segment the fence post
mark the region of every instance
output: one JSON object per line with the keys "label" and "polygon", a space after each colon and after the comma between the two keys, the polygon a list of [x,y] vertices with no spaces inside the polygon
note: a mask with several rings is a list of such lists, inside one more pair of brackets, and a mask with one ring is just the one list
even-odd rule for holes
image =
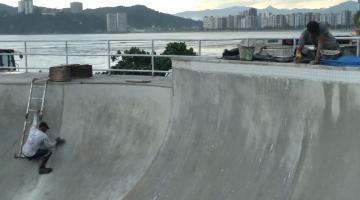
{"label": "fence post", "polygon": [[154,40],[152,40],[152,49],[151,53],[152,57],[151,58],[152,72],[152,76],[156,75],[154,73],[155,67],[154,64],[155,66],[154,59],[154,52],[155,54],[154,50],[155,52],[154,44]]}
{"label": "fence post", "polygon": [[199,40],[198,47],[198,55],[201,56],[202,52],[201,54],[202,46],[202,42],[203,41]]}
{"label": "fence post", "polygon": [[67,66],[68,64],[68,41],[65,41],[65,51],[66,61]]}
{"label": "fence post", "polygon": [[24,45],[25,59],[25,63],[26,73],[28,73],[28,62],[27,47],[27,43],[25,40]]}
{"label": "fence post", "polygon": [[107,42],[107,46],[108,60],[108,68],[109,72],[108,70],[108,75],[111,75],[111,58],[110,53],[111,55],[111,45],[109,39]]}
{"label": "fence post", "polygon": [[357,41],[356,45],[357,43],[357,56],[360,56],[360,46],[359,42],[360,44],[360,40],[358,37],[356,41]]}
{"label": "fence post", "polygon": [[296,38],[293,38],[293,51],[297,50],[296,49]]}

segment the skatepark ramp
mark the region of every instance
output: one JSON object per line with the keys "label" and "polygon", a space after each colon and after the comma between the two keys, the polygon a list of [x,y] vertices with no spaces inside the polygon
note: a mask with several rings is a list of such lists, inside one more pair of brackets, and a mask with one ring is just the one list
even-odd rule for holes
{"label": "skatepark ramp", "polygon": [[85,83],[79,84],[50,84],[44,117],[52,128],[50,133],[67,139],[66,145],[56,150],[49,164],[55,171],[48,175],[37,175],[37,163],[12,158],[21,128],[22,114],[25,108],[28,85],[16,82],[0,83],[0,93],[2,100],[0,104],[0,142],[0,189],[1,199],[22,200],[57,199],[99,199],[154,200],[171,199],[182,200],[217,200],[221,199],[234,200],[315,200],[334,199],[355,200],[360,194],[360,161],[358,154],[360,150],[360,124],[358,119],[360,115],[360,73],[355,70],[343,70],[296,66],[270,66],[240,63],[231,61],[188,61],[176,60],[172,83],[167,85]]}

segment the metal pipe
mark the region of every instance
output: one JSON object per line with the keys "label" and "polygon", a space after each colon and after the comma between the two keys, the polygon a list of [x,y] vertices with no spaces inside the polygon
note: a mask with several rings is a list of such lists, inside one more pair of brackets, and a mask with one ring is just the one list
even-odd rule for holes
{"label": "metal pipe", "polygon": [[65,41],[65,51],[66,63],[68,66],[68,41]]}
{"label": "metal pipe", "polygon": [[45,86],[42,97],[42,101],[40,111],[40,119],[42,119],[43,114],[44,110],[45,96],[46,98],[47,88],[48,80],[45,81],[45,85],[44,88]]}
{"label": "metal pipe", "polygon": [[296,49],[296,44],[297,46],[296,42],[296,38],[293,38],[293,51],[297,50]]}
{"label": "metal pipe", "polygon": [[155,52],[154,48],[155,50],[154,45],[154,41],[153,39],[151,43],[152,47],[152,49],[151,56],[152,54],[151,58],[152,76],[156,75],[154,73],[155,69],[154,56],[155,53],[154,50]]}
{"label": "metal pipe", "polygon": [[[174,58],[189,58],[194,57],[199,58],[200,56],[196,56],[172,55],[162,55],[140,54],[70,54],[67,56],[72,57],[94,57],[99,56],[97,57],[111,56],[115,56],[134,57],[150,57],[154,56],[155,57]],[[57,54],[39,53],[29,53],[27,54],[5,54],[8,55],[21,55],[44,56],[56,56],[63,57],[67,55],[65,54]],[[201,56],[202,59],[203,58],[217,58],[217,56]],[[1,53],[0,53],[0,55],[5,55]]]}
{"label": "metal pipe", "polygon": [[[153,73],[151,72],[156,73],[168,73],[168,71],[158,70],[139,70],[123,69],[110,69],[110,71],[128,72],[146,72]],[[101,69],[93,68],[93,71],[109,71],[109,69]],[[36,69],[49,70],[49,68],[28,68],[31,69]],[[1,67],[1,69],[12,69],[14,68],[6,67]],[[18,68],[21,69],[26,69],[24,68]]]}
{"label": "metal pipe", "polygon": [[356,45],[357,43],[357,56],[359,56],[360,54],[360,39],[355,40],[357,41]]}
{"label": "metal pipe", "polygon": [[108,70],[108,75],[111,75],[111,70],[110,72],[111,68],[111,47],[110,40],[107,41],[107,45],[108,59],[108,66],[109,72]]}
{"label": "metal pipe", "polygon": [[[70,42],[107,42],[108,40],[16,40],[0,40],[0,42],[9,43],[27,42],[31,42],[35,43],[38,42],[57,42],[62,43],[67,41]],[[239,37],[241,38],[218,39],[208,39],[204,38],[198,39],[176,39],[179,41],[184,41],[195,42],[200,40],[205,41],[224,41],[241,40],[248,39],[244,37]],[[149,39],[139,40],[127,39],[124,39],[120,40],[109,40],[112,41],[112,42],[119,41],[117,42],[126,41],[135,41],[142,42],[140,41],[146,42],[154,40],[155,41],[174,41],[174,39]],[[264,40],[273,39],[292,39],[292,37],[280,37],[276,38],[272,37],[268,37],[258,38],[254,37],[249,39],[256,39],[261,40],[266,39]],[[345,39],[351,40],[360,39],[359,35],[354,37],[334,37],[337,39],[342,39],[347,40]]]}
{"label": "metal pipe", "polygon": [[28,73],[28,59],[27,55],[28,57],[27,48],[27,42],[24,42],[24,46],[25,58],[25,63],[26,73]]}
{"label": "metal pipe", "polygon": [[22,156],[22,149],[25,139],[25,134],[28,121],[29,111],[31,99],[32,94],[33,90],[33,85],[36,79],[33,79],[31,82],[30,86],[30,90],[28,98],[27,106],[25,115],[25,119],[22,133],[21,137],[20,144],[17,156],[20,157]]}
{"label": "metal pipe", "polygon": [[198,47],[198,55],[201,56],[202,44],[202,40],[199,40]]}
{"label": "metal pipe", "polygon": [[[25,55],[25,72],[28,72],[29,69],[45,69],[43,68],[30,68],[28,62],[28,56],[65,56],[67,65],[69,62],[69,57],[73,56],[77,57],[96,56],[101,56],[108,57],[108,69],[110,74],[111,64],[111,56],[137,57],[151,57],[152,75],[156,73],[155,67],[155,63],[154,61],[156,57],[173,58],[186,59],[194,57],[199,58],[201,55],[201,58],[208,59],[217,58],[217,56],[202,56],[202,51],[203,41],[230,41],[239,40],[242,38],[234,38],[230,39],[212,39],[198,40],[200,39],[194,40],[189,39],[183,40],[179,39],[179,41],[197,41],[199,44],[199,56],[187,56],[165,55],[155,55],[155,43],[157,40],[154,39],[150,40],[130,40],[132,39],[124,40],[69,40],[72,41],[79,41],[83,42],[88,41],[108,41],[108,54],[69,54],[69,41],[65,41],[65,54],[61,53],[60,54],[42,53],[29,53],[27,45],[28,42],[42,42],[46,41],[55,42],[62,42],[62,40],[57,41],[43,40],[28,41],[24,41],[24,53],[0,53],[0,55]],[[152,52],[150,55],[138,54],[111,54],[111,41],[151,41],[152,45],[151,50],[152,48]],[[356,40],[357,48],[357,55],[360,56],[360,37],[335,37],[338,39],[348,40],[352,40],[352,41]],[[284,38],[253,38],[255,39],[263,40],[276,39],[280,40]],[[297,38],[292,38],[294,43],[293,45],[294,49],[296,46],[296,42]],[[159,39],[158,41],[174,41],[169,39]],[[250,43],[249,39],[253,39],[251,38],[246,38],[248,46]],[[13,42],[13,41],[1,41],[0,42]],[[20,41],[14,41],[15,43]],[[24,69],[22,68],[16,68],[19,69]],[[13,69],[12,67],[8,69]]]}

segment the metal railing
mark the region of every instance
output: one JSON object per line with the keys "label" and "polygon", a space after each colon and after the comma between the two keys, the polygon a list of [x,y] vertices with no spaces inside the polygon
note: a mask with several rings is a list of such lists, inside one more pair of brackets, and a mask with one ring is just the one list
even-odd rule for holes
{"label": "metal railing", "polygon": [[[156,57],[169,58],[180,58],[184,59],[193,57],[212,58],[217,58],[218,56],[203,55],[202,52],[204,48],[204,42],[219,42],[242,41],[242,44],[249,46],[255,44],[259,41],[263,41],[264,44],[266,41],[285,40],[292,40],[293,46],[292,44],[293,51],[296,47],[298,38],[281,37],[279,38],[240,38],[218,39],[175,39],[177,40],[169,39],[138,40],[92,40],[40,40],[18,41],[14,41],[10,40],[0,41],[0,43],[22,43],[24,52],[20,53],[19,52],[13,53],[0,53],[0,55],[20,55],[24,56],[24,63],[25,67],[16,67],[16,69],[21,69],[26,71],[27,73],[29,69],[34,69],[36,70],[45,68],[33,67],[29,67],[28,58],[30,56],[59,56],[65,58],[65,63],[69,65],[69,57],[89,57],[96,56],[107,57],[107,69],[94,69],[94,71],[107,71],[110,75],[112,71],[127,72],[147,72],[153,75],[156,73],[169,73],[166,71],[156,70],[154,61]],[[197,56],[166,55],[155,55],[156,42],[161,42],[159,41],[166,42],[193,42],[197,43]],[[151,57],[151,70],[142,70],[120,69],[112,69],[111,62],[111,56],[134,57]],[[151,54],[111,54],[112,42],[151,42]],[[69,43],[74,43],[76,42],[102,42],[106,43],[107,54],[75,54],[69,53]],[[29,53],[28,48],[28,43],[64,43],[64,53]],[[360,57],[360,37],[336,37],[337,40],[347,40],[351,41],[356,44],[356,55]],[[6,67],[2,67],[2,69],[6,69]],[[272,44],[270,43],[268,46]]]}

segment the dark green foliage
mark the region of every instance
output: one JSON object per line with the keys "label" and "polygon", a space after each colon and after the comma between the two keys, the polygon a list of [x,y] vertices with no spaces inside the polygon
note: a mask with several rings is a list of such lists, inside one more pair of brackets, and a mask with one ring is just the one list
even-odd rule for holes
{"label": "dark green foliage", "polygon": [[0,16],[9,15],[15,15],[17,12],[17,8],[15,7],[13,7],[3,4],[0,3],[0,14],[1,12]]}
{"label": "dark green foliage", "polygon": [[[151,70],[151,57],[141,57],[123,56],[117,57],[119,56],[113,56],[112,61],[119,61],[116,65],[111,68],[114,69],[121,69],[142,70]],[[164,51],[161,55],[182,55],[195,56],[196,54],[192,48],[188,48],[184,42],[174,42],[172,43],[168,43]],[[172,64],[171,59],[167,58],[163,58],[155,57],[154,62],[155,70],[167,71],[172,68]],[[143,54],[150,55],[150,52],[147,52],[136,47],[132,47],[131,49],[124,51],[124,54]],[[117,74],[138,75],[151,75],[151,73],[135,72],[112,72],[112,74]],[[160,73],[155,73],[155,75],[165,75]],[[121,51],[117,51],[117,54],[122,54]]]}
{"label": "dark green foliage", "polygon": [[353,22],[356,28],[360,28],[360,10],[356,12],[353,16]]}
{"label": "dark green foliage", "polygon": [[[111,68],[114,69],[124,69],[143,70],[151,70],[151,57],[139,57],[125,56],[117,57],[119,56],[114,56],[113,55],[112,60],[113,61],[119,60],[117,64]],[[128,50],[124,50],[124,54],[142,54],[149,55],[150,53],[140,49],[136,47],[132,47]],[[112,74],[116,74],[139,75],[144,75],[149,73],[135,72],[121,72],[113,71]],[[117,54],[122,54],[121,51],[117,51]]]}
{"label": "dark green foliage", "polygon": [[[188,49],[185,43],[186,42],[175,42],[171,43],[168,43],[166,47],[164,52],[160,55],[180,55],[195,56],[196,54],[193,49],[194,48],[190,48]],[[167,58],[156,58],[155,61],[155,66],[156,70],[159,70],[166,71],[172,68],[172,64],[171,59]]]}
{"label": "dark green foliage", "polygon": [[104,32],[105,28],[105,20],[99,18],[94,15],[86,15],[74,14],[63,12],[59,13],[55,16],[49,15],[43,15],[39,12],[35,12],[34,14],[28,15],[21,14],[17,15],[10,15],[1,17],[0,28],[0,34],[37,34],[60,33],[95,33]]}

